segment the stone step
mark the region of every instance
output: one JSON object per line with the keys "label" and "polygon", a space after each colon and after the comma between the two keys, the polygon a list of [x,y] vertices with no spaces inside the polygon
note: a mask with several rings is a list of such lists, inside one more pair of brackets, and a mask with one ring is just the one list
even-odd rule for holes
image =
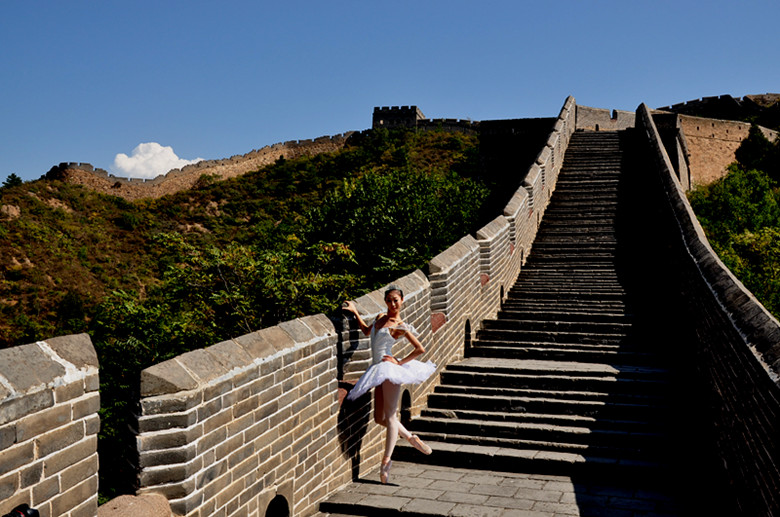
{"label": "stone step", "polygon": [[511,445],[520,448],[539,448],[545,450],[576,450],[592,452],[599,451],[604,455],[623,457],[650,457],[658,452],[667,440],[667,434],[660,431],[639,430],[631,431],[575,426],[568,426],[545,423],[484,420],[468,420],[445,418],[424,417],[414,420],[414,432],[424,439],[448,441],[447,437],[456,436],[459,443],[474,443],[504,446]]}
{"label": "stone step", "polygon": [[[441,374],[441,388],[450,394],[455,386],[463,387],[474,386],[485,388],[503,388],[511,390],[533,390],[538,393],[549,392],[557,394],[566,393],[576,394],[585,393],[594,393],[593,398],[605,398],[603,394],[651,395],[657,398],[666,398],[671,392],[666,376],[662,374],[652,377],[637,378],[628,376],[601,377],[568,375],[557,373],[493,373],[481,371],[460,371],[447,368]],[[531,396],[526,392],[523,396]],[[514,392],[509,394],[520,394]]]}
{"label": "stone step", "polygon": [[637,379],[652,379],[669,378],[669,370],[664,368],[615,364],[596,364],[573,361],[527,360],[515,360],[484,358],[470,358],[448,365],[448,369],[452,371],[460,371],[483,372],[487,374],[497,374],[502,373],[516,375],[570,375],[578,377]]}
{"label": "stone step", "polygon": [[422,409],[420,417],[425,418],[447,419],[500,421],[509,422],[520,422],[580,427],[591,429],[598,428],[617,430],[622,430],[626,432],[658,432],[663,430],[667,427],[667,423],[644,419],[638,419],[632,420],[615,418],[611,419],[574,415],[512,412],[489,412],[467,409],[446,410],[431,408]]}
{"label": "stone step", "polygon": [[[626,293],[624,287],[608,287],[602,288],[586,284],[561,284],[557,286],[550,285],[546,290],[544,283],[538,282],[525,286],[521,284],[517,285],[510,289],[509,294],[520,298],[527,299],[532,296],[537,300],[566,298],[567,299],[577,299],[581,301],[589,301],[593,303],[606,302],[625,301]],[[554,292],[551,290],[555,288]]]}
{"label": "stone step", "polygon": [[477,443],[458,443],[452,437],[439,441],[430,437],[426,440],[435,452],[428,456],[423,456],[415,449],[403,441],[399,441],[394,456],[397,460],[447,466],[521,473],[532,473],[574,476],[585,476],[588,480],[635,479],[656,479],[664,470],[664,463],[655,459],[643,460],[610,456],[602,456],[593,451],[584,450],[558,451],[543,450],[536,448],[520,448],[509,442],[493,445],[481,445]]}
{"label": "stone step", "polygon": [[618,344],[626,341],[626,334],[612,333],[596,333],[567,331],[533,330],[495,329],[483,329],[478,334],[479,341],[505,341],[520,342],[553,343],[596,344]]}
{"label": "stone step", "polygon": [[509,297],[504,302],[503,307],[508,310],[545,310],[564,311],[577,314],[590,313],[617,313],[626,311],[626,303],[621,300],[617,300],[609,302],[596,299],[592,300],[571,299],[565,300],[560,299],[554,300],[535,299],[531,297],[517,295],[513,293],[509,293]]}
{"label": "stone step", "polygon": [[505,302],[503,307],[498,314],[498,319],[523,320],[542,320],[566,322],[623,323],[627,324],[633,321],[633,316],[622,312],[609,313],[601,312],[595,312],[591,313],[583,312],[574,313],[567,311],[557,311],[552,308],[545,310],[519,310],[512,308],[509,302]]}
{"label": "stone step", "polygon": [[525,319],[509,318],[505,312],[503,317],[493,320],[483,320],[481,331],[489,332],[493,330],[514,330],[529,331],[570,332],[579,334],[610,335],[625,337],[632,328],[632,323],[608,322],[573,321],[560,321],[553,319]]}
{"label": "stone step", "polygon": [[639,351],[630,351],[619,345],[613,345],[617,350],[606,349],[607,345],[593,345],[561,344],[551,345],[547,343],[541,343],[537,345],[499,342],[501,341],[477,341],[467,350],[466,357],[483,357],[517,359],[561,360],[577,360],[581,362],[624,362],[630,364],[653,365],[660,364],[663,360],[656,354]]}
{"label": "stone step", "polygon": [[598,418],[648,419],[659,420],[666,418],[669,408],[668,404],[661,404],[659,400],[643,400],[636,397],[633,402],[617,400],[613,401],[606,395],[600,399],[595,397],[578,399],[564,391],[550,392],[546,396],[525,394],[521,390],[493,387],[475,387],[439,386],[435,392],[429,395],[428,404],[430,408],[453,410],[464,409],[478,409],[491,412],[511,412],[574,415]]}

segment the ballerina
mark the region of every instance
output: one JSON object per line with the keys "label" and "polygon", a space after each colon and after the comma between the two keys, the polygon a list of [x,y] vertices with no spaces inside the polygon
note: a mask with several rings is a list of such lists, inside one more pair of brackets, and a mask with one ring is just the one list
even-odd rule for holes
{"label": "ballerina", "polygon": [[[343,309],[354,314],[362,332],[370,337],[372,356],[372,364],[355,385],[347,396],[350,401],[356,399],[374,387],[375,422],[387,428],[385,450],[380,469],[380,482],[387,483],[392,462],[391,458],[399,434],[413,446],[425,454],[431,454],[432,449],[416,435],[411,434],[398,420],[397,413],[401,390],[401,384],[419,384],[435,372],[436,365],[430,361],[424,363],[415,359],[424,353],[425,349],[417,338],[417,333],[413,326],[404,323],[400,318],[400,312],[403,302],[403,292],[398,286],[390,285],[385,292],[386,314],[380,314],[371,325],[366,324],[351,301],[345,303]],[[408,356],[400,360],[392,355],[392,345],[404,336],[415,349]]]}

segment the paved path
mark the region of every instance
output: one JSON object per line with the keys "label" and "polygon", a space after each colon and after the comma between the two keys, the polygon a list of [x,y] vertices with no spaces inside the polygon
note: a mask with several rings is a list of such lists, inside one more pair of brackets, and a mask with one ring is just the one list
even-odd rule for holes
{"label": "paved path", "polygon": [[351,484],[324,503],[318,517],[341,517],[347,515],[377,516],[382,515],[476,517],[557,517],[586,516],[613,517],[654,517],[687,515],[671,497],[658,490],[598,485],[563,476],[511,473],[399,462],[394,462],[389,485],[380,485],[377,471]]}

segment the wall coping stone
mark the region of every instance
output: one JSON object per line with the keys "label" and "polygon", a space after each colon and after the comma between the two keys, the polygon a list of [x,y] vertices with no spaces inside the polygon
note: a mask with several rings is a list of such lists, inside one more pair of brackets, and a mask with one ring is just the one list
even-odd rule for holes
{"label": "wall coping stone", "polygon": [[470,235],[466,235],[453,245],[432,259],[429,263],[429,270],[431,274],[439,274],[446,273],[456,266],[470,254],[468,253],[478,250],[479,246],[475,239]]}
{"label": "wall coping stone", "polygon": [[523,204],[528,201],[529,195],[526,189],[521,185],[516,191],[504,209],[503,215],[509,217],[516,217],[521,208]]}
{"label": "wall coping stone", "polygon": [[174,360],[161,362],[142,370],[140,378],[141,390],[141,397],[149,397],[193,389],[198,386],[198,381],[181,364]]}
{"label": "wall coping stone", "polygon": [[532,187],[540,177],[542,171],[538,163],[534,163],[529,169],[527,175],[523,181],[523,185],[525,188]]}
{"label": "wall coping stone", "polygon": [[289,321],[248,334],[232,340],[227,340],[205,348],[189,351],[167,361],[148,367],[141,372],[141,396],[145,398],[194,390],[200,387],[217,383],[230,376],[233,372],[251,367],[307,345],[319,339],[336,335],[334,326],[326,316],[320,314]]}
{"label": "wall coping stone", "polygon": [[547,163],[552,155],[552,150],[549,146],[545,145],[541,150],[537,156],[535,164],[542,165]]}
{"label": "wall coping stone", "polygon": [[509,221],[502,214],[476,232],[476,237],[477,241],[484,241],[489,240],[499,235],[501,232],[506,230],[509,226]]}
{"label": "wall coping stone", "polygon": [[99,366],[97,354],[93,346],[90,338],[87,333],[77,334],[78,335],[62,336],[48,339],[44,342],[50,346],[58,355],[78,368],[92,366],[96,368]]}

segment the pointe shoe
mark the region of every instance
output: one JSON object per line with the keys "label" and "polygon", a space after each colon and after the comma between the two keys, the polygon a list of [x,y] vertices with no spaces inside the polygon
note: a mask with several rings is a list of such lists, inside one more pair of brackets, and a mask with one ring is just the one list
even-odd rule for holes
{"label": "pointe shoe", "polygon": [[386,484],[389,479],[389,475],[392,464],[392,459],[386,463],[381,465],[380,470],[380,480],[382,484]]}
{"label": "pointe shoe", "polygon": [[429,455],[432,453],[431,447],[426,444],[416,435],[412,435],[408,440],[411,445],[424,454]]}

